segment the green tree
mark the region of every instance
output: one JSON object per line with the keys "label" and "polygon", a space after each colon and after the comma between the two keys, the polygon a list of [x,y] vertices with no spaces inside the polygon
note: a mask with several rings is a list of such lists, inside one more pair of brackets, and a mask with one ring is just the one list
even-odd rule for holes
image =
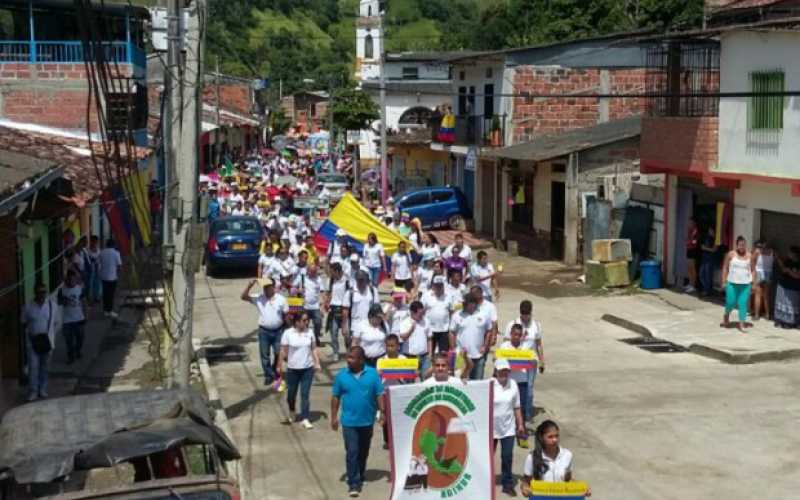
{"label": "green tree", "polygon": [[347,131],[354,130],[362,130],[368,128],[372,122],[380,118],[380,114],[377,106],[371,96],[363,90],[346,88],[341,88],[334,92],[333,117],[335,126],[339,129]]}

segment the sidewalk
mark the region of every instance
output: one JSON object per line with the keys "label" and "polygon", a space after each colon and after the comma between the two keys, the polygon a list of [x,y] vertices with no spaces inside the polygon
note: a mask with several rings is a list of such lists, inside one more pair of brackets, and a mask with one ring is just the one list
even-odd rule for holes
{"label": "sidewalk", "polygon": [[603,315],[604,320],[630,330],[638,335],[664,340],[685,348],[691,352],[734,364],[744,364],[800,358],[800,330],[787,330],[775,328],[772,322],[763,319],[757,322],[743,334],[734,328],[724,329],[720,325],[724,311],[721,305],[714,302],[666,289],[614,299],[614,311]]}

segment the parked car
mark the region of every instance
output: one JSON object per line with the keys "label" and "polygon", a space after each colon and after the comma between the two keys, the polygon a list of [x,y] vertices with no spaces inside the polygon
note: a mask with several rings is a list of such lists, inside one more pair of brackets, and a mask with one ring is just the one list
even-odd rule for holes
{"label": "parked car", "polygon": [[348,177],[339,173],[323,173],[318,175],[317,176],[317,188],[316,195],[322,195],[331,201],[332,205],[343,197],[349,185]]}
{"label": "parked car", "polygon": [[246,216],[231,216],[220,218],[211,223],[206,250],[206,274],[212,276],[220,269],[255,269],[258,264],[260,245],[265,233],[263,227],[258,218]]}
{"label": "parked car", "polygon": [[407,213],[413,218],[420,218],[424,229],[447,227],[458,230],[464,230],[466,226],[466,220],[472,218],[472,214],[465,196],[459,189],[454,187],[445,186],[443,187],[430,187],[411,190],[403,193],[396,199],[396,205],[401,212]]}
{"label": "parked car", "polygon": [[125,391],[63,397],[34,402],[9,410],[0,422],[0,499],[42,497],[63,500],[198,499],[237,500],[242,497],[239,486],[229,471],[227,462],[241,459],[240,453],[220,428],[214,424],[208,406],[200,394],[191,389]]}

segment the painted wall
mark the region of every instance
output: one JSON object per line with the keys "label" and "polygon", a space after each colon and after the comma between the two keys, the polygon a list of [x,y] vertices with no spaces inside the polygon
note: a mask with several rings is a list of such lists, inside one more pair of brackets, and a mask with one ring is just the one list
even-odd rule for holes
{"label": "painted wall", "polygon": [[[504,93],[504,62],[489,62],[479,61],[459,64],[455,64],[452,71],[454,96],[451,105],[455,114],[459,114],[457,92],[460,87],[466,87],[468,93],[471,86],[475,88],[475,104],[472,111],[473,115],[480,116],[484,115],[484,85],[493,84],[496,96],[494,100],[494,114],[503,114],[503,109],[500,94]],[[492,77],[487,77],[487,72],[490,68]]]}
{"label": "painted wall", "polygon": [[[718,172],[741,173],[793,179],[800,179],[800,169],[797,162],[800,157],[800,141],[796,140],[800,133],[800,98],[794,96],[784,98],[783,130],[772,132],[748,131],[748,98],[723,98],[720,103],[719,160]],[[721,92],[751,92],[749,74],[756,71],[782,70],[785,75],[785,90],[800,89],[800,67],[797,63],[797,55],[800,51],[800,32],[734,32],[721,37]]]}
{"label": "painted wall", "polygon": [[445,152],[432,150],[426,145],[391,145],[394,152],[392,156],[392,165],[402,165],[402,168],[397,169],[393,169],[392,185],[397,185],[395,175],[402,175],[412,177],[423,177],[427,178],[431,181],[431,185],[444,185],[446,182],[446,173],[449,169],[449,155]]}
{"label": "painted wall", "polygon": [[756,241],[760,236],[760,215],[759,210],[767,210],[800,215],[800,199],[791,195],[791,188],[788,184],[769,183],[743,180],[740,188],[735,193],[735,200],[733,230],[734,235],[742,235],[750,242]]}
{"label": "painted wall", "polygon": [[389,80],[403,80],[403,68],[417,67],[418,72],[418,80],[449,81],[449,65],[440,63],[417,61],[387,61],[385,68],[385,77]]}

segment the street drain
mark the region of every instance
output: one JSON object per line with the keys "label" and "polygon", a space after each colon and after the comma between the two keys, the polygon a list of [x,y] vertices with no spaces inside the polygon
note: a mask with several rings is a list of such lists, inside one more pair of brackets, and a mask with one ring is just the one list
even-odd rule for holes
{"label": "street drain", "polygon": [[659,339],[650,337],[637,337],[622,339],[620,341],[637,347],[643,350],[654,353],[670,353],[687,352],[687,349],[679,345]]}
{"label": "street drain", "polygon": [[210,365],[226,362],[238,362],[247,361],[248,357],[244,346],[238,345],[225,345],[221,346],[205,347],[206,357]]}

